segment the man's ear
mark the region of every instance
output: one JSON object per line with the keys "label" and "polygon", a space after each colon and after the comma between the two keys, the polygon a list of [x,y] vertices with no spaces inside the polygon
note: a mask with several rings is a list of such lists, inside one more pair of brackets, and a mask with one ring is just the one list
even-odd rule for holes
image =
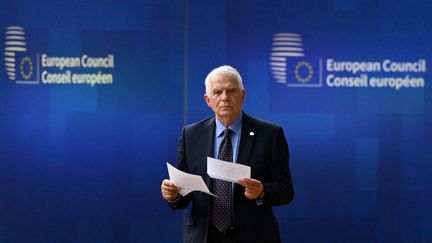
{"label": "man's ear", "polygon": [[204,99],[208,106],[211,108],[211,105],[209,96],[206,94],[204,94]]}

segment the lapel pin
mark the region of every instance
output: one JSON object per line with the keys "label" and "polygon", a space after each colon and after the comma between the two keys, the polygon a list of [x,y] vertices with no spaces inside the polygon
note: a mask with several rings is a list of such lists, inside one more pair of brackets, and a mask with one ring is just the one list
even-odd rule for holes
{"label": "lapel pin", "polygon": [[254,136],[255,135],[254,132],[250,132],[250,136]]}

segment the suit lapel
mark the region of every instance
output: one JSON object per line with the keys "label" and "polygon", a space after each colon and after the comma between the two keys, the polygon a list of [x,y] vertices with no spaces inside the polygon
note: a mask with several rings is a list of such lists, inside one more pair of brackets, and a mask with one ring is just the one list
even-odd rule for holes
{"label": "suit lapel", "polygon": [[[251,122],[251,118],[243,112],[242,128],[239,149],[237,157],[237,163],[247,165],[249,165],[249,160],[251,152],[255,139],[255,134],[253,122]],[[243,197],[242,195],[244,192],[244,188],[238,184],[234,184],[234,194],[238,195],[234,197],[233,201],[234,205],[234,207],[236,207],[238,196],[241,198]]]}
{"label": "suit lapel", "polygon": [[[202,144],[208,144],[203,152],[206,154],[203,156],[205,159],[204,164],[205,162],[205,168],[207,168],[207,157],[213,157],[214,140],[215,126],[215,122],[214,118],[208,120],[204,126],[203,135],[203,140]],[[211,178],[210,178],[207,173],[204,179],[208,187],[211,188]]]}
{"label": "suit lapel", "polygon": [[242,129],[239,150],[238,152],[237,163],[242,164],[248,165],[249,163],[249,159],[252,147],[255,140],[255,134],[254,127],[249,116],[244,113],[243,112]]}

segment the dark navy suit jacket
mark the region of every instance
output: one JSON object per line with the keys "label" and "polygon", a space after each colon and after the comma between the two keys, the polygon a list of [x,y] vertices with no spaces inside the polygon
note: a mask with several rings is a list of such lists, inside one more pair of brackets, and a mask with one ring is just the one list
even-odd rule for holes
{"label": "dark navy suit jacket", "polygon": [[[287,204],[293,199],[294,193],[289,167],[289,155],[288,146],[282,128],[277,125],[261,120],[253,118],[243,112],[242,128],[237,163],[244,164],[251,167],[251,177],[262,182],[264,187],[263,205],[258,205],[255,200],[249,200],[244,195],[244,188],[238,184],[234,184],[233,198],[234,218],[238,241],[243,243],[267,243],[280,242],[278,224],[272,210],[272,206]],[[212,192],[211,179],[207,173],[207,157],[213,157],[215,126],[215,118],[212,117],[187,126],[183,130],[179,142],[177,167],[183,171],[202,176],[208,187]],[[205,243],[211,216],[212,197],[202,192],[193,192],[169,204],[174,209],[183,209],[188,207],[187,217],[183,233],[185,243]]]}

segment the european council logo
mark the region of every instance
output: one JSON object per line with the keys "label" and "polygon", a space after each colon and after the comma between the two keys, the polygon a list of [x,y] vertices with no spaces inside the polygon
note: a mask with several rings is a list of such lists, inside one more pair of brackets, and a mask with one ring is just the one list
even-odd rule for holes
{"label": "european council logo", "polygon": [[270,57],[270,68],[274,78],[277,83],[285,84],[289,87],[321,87],[321,81],[316,78],[316,72],[310,61],[304,59],[305,56],[303,48],[303,41],[301,35],[294,33],[275,33],[273,36],[271,56]]}
{"label": "european council logo", "polygon": [[26,36],[24,28],[19,26],[10,26],[6,28],[4,58],[5,67],[8,78],[18,84],[35,84],[39,83],[36,72],[38,68],[38,63],[34,63],[37,58],[31,58],[27,53],[27,49]]}

